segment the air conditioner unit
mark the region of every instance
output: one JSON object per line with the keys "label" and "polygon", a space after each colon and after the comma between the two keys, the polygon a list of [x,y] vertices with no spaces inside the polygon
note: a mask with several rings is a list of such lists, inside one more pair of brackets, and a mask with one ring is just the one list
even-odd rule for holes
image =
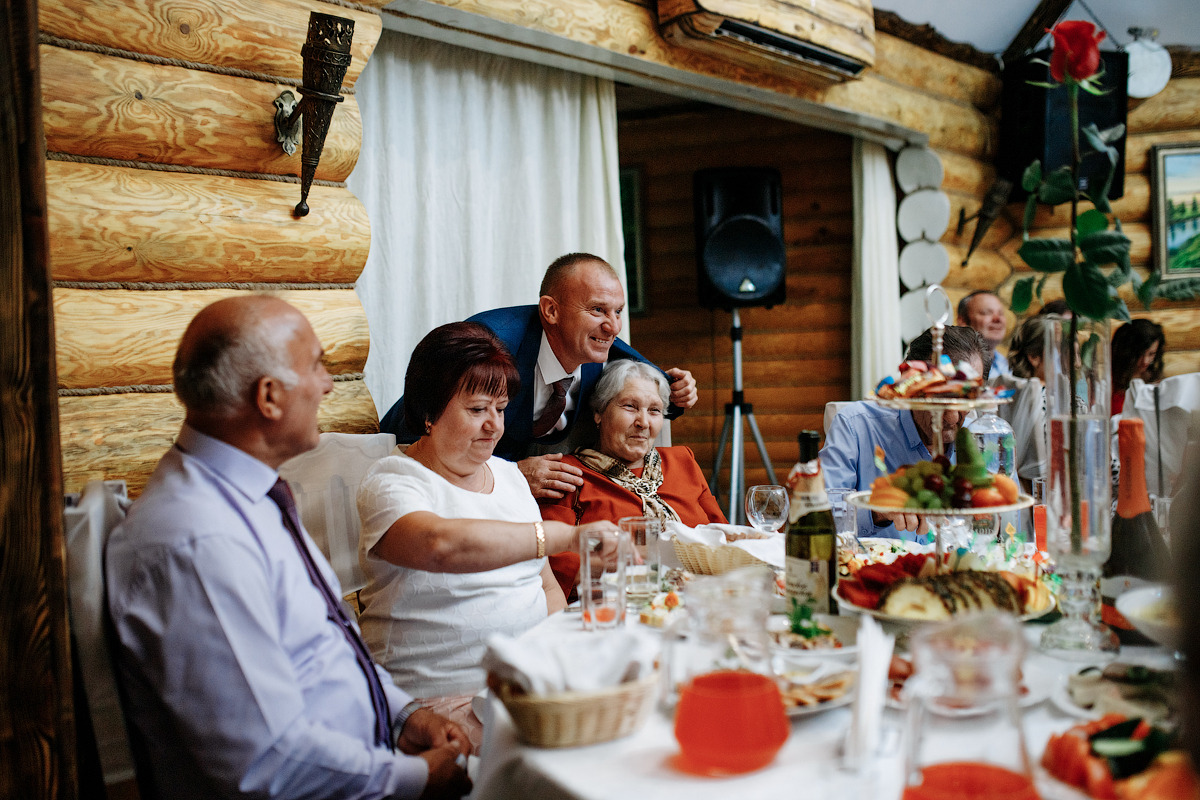
{"label": "air conditioner unit", "polygon": [[659,29],[665,39],[677,45],[705,52],[739,64],[792,77],[803,76],[814,82],[825,84],[853,79],[874,62],[874,18],[869,4],[847,0],[823,0],[819,4],[806,0],[658,0]]}

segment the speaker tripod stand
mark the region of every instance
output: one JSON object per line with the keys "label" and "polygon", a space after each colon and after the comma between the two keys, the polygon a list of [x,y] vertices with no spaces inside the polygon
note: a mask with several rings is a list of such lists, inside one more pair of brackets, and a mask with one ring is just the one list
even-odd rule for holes
{"label": "speaker tripod stand", "polygon": [[725,419],[709,487],[715,498],[720,502],[719,479],[727,443],[730,443],[730,480],[727,517],[730,523],[741,524],[745,522],[744,508],[741,502],[745,492],[743,419],[747,422],[756,443],[759,455],[765,467],[770,483],[776,483],[775,474],[754,416],[752,404],[744,402],[742,367],[742,341],[743,333],[738,308],[733,308],[730,335],[733,351],[734,384],[732,402],[725,405]]}

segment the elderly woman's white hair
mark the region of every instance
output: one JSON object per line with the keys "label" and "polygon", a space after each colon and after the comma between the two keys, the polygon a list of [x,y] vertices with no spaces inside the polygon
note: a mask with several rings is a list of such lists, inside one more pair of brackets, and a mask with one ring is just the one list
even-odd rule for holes
{"label": "elderly woman's white hair", "polygon": [[669,401],[669,385],[663,373],[650,364],[632,359],[619,359],[606,365],[591,394],[591,406],[595,413],[602,414],[613,399],[624,387],[628,379],[632,377],[645,379],[655,384],[665,409]]}

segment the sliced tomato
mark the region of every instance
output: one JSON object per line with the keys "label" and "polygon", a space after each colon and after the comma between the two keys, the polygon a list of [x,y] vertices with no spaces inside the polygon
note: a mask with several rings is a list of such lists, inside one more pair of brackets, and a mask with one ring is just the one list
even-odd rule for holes
{"label": "sliced tomato", "polygon": [[1113,777],[1106,760],[1089,755],[1084,763],[1085,773],[1085,781],[1083,785],[1088,795],[1097,800],[1116,800]]}
{"label": "sliced tomato", "polygon": [[838,582],[838,592],[844,599],[857,606],[864,608],[873,609],[877,607],[880,599],[880,592],[864,586],[860,581],[852,579],[845,579]]}

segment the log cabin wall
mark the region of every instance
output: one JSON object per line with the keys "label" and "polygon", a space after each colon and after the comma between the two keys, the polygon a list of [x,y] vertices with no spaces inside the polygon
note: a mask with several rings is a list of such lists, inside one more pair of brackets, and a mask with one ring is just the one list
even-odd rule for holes
{"label": "log cabin wall", "polygon": [[[618,138],[621,164],[640,169],[643,193],[644,261],[647,312],[631,319],[632,339],[643,354],[664,366],[685,365],[698,379],[699,403],[671,425],[672,443],[690,446],[706,473],[710,474],[733,388],[731,313],[699,307],[695,256],[692,187],[693,171],[711,167],[766,166],[780,170],[783,190],[783,229],[787,250],[787,300],[783,306],[741,309],[744,386],[779,481],[796,458],[796,433],[807,428],[821,430],[824,403],[849,398],[851,259],[852,255],[851,138],[733,110],[714,108],[620,123]],[[745,469],[747,485],[769,482],[748,427]],[[729,487],[727,470],[720,486]]]}
{"label": "log cabin wall", "polygon": [[371,232],[365,209],[342,183],[355,165],[361,143],[361,118],[352,93],[336,108],[305,218],[294,218],[301,150],[288,157],[274,140],[274,97],[299,83],[310,11],[354,19],[353,51],[343,90],[351,92],[380,35],[379,0],[350,6],[306,0],[42,0],[39,18],[51,264],[56,322],[64,491],[79,491],[90,478],[122,478],[136,495],[179,428],[183,411],[171,392],[171,361],[182,330],[197,311],[214,300],[240,292],[275,291],[306,314],[325,347],[336,387],[321,409],[322,430],[375,431],[375,409],[362,378],[368,343],[366,319],[352,287],[367,259]]}
{"label": "log cabin wall", "polygon": [[[1127,121],[1128,132],[1125,155],[1125,180],[1123,197],[1113,201],[1113,211],[1132,242],[1131,263],[1144,280],[1152,271],[1154,262],[1152,223],[1151,147],[1159,144],[1200,143],[1200,77],[1195,69],[1180,69],[1180,57],[1176,54],[1176,74],[1161,93],[1145,100],[1130,100]],[[1134,317],[1151,319],[1163,326],[1167,345],[1164,361],[1164,375],[1171,375],[1200,371],[1200,301],[1156,301],[1148,312],[1127,287],[1122,289],[1122,296]],[[1013,266],[1011,275],[1000,287],[1001,296],[1008,300],[1015,281],[1032,274],[1015,253],[1021,242],[1020,220],[1024,209],[1014,204],[1006,213],[1015,222],[1012,239],[1001,247],[1002,256]],[[1037,215],[1030,236],[1066,238],[1069,213],[1065,205],[1053,210],[1042,208]],[[1062,297],[1059,276],[1052,276],[1045,286],[1044,300]],[[1198,60],[1193,53],[1189,61],[1194,65]]]}

